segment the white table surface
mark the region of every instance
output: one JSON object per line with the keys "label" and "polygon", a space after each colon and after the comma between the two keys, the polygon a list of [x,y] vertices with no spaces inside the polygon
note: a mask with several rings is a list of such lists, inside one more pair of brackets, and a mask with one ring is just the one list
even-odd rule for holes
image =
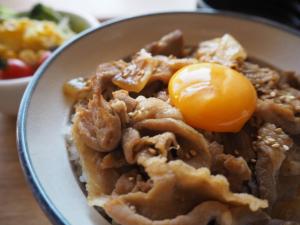
{"label": "white table surface", "polygon": [[34,4],[38,2],[42,2],[51,6],[58,9],[63,9],[72,10],[79,11],[77,10],[83,11],[99,18],[107,18],[132,15],[145,13],[162,11],[181,10],[194,10],[196,7],[196,0],[39,0],[0,0],[0,4],[10,7],[17,10],[25,10],[30,8]]}

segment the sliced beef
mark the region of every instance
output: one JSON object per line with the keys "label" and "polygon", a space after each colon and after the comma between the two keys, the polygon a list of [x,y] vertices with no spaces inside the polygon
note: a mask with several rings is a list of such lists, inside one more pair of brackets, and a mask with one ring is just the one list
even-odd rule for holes
{"label": "sliced beef", "polygon": [[300,176],[300,146],[294,143],[294,144],[291,149],[287,152],[287,156],[285,161],[284,161],[280,172],[282,176],[288,176],[286,177],[295,176]]}
{"label": "sliced beef", "polygon": [[288,72],[282,72],[281,74],[280,85],[283,86],[289,86],[298,90],[300,90],[300,75],[295,72],[291,71],[286,71]]}
{"label": "sliced beef", "polygon": [[180,59],[172,57],[160,56],[154,56],[153,59],[157,61],[157,65],[151,77],[149,82],[160,81],[167,85],[170,79],[176,71],[180,69],[185,66],[197,63],[199,61],[193,58],[184,58]]}
{"label": "sliced beef", "polygon": [[113,98],[122,101],[126,104],[127,112],[132,112],[135,108],[137,104],[137,102],[134,98],[130,97],[128,91],[124,90],[117,90],[112,93]]}
{"label": "sliced beef", "polygon": [[184,45],[183,34],[180,30],[176,30],[172,32],[171,32],[164,36],[158,41],[151,43],[146,46],[145,47],[146,50],[150,52],[154,55],[165,55],[167,56],[172,55],[178,57],[182,56],[184,48],[183,50]]}
{"label": "sliced beef", "polygon": [[122,144],[123,151],[125,158],[128,163],[132,164],[136,162],[136,155],[142,150],[140,149],[136,149],[136,146],[138,146],[140,142],[141,137],[139,132],[135,129],[130,127],[123,131]]}
{"label": "sliced beef", "polygon": [[274,207],[272,214],[273,217],[281,219],[281,224],[298,225],[300,224],[299,222],[291,222],[294,221],[300,221],[300,207],[299,209],[300,200],[299,193],[298,196],[293,198],[287,199],[282,200],[278,202],[277,203]]}
{"label": "sliced beef", "polygon": [[124,156],[121,151],[120,152],[119,149],[105,155],[102,160],[100,165],[102,169],[111,169],[120,168],[128,165],[128,164],[125,159]]}
{"label": "sliced beef", "polygon": [[78,122],[77,124],[76,120],[73,126],[72,132],[78,152],[80,160],[80,164],[82,167],[84,179],[86,183],[86,188],[89,196],[87,196],[89,204],[94,205],[92,204],[96,204],[101,207],[103,203],[107,201],[107,197],[106,196],[111,194],[120,175],[114,168],[103,168],[101,162],[105,157],[105,153],[94,150],[90,148],[84,143],[81,135],[79,132]]}
{"label": "sliced beef", "polygon": [[139,94],[140,95],[136,95],[133,97],[143,96],[147,98],[151,97],[155,97],[156,93],[163,90],[167,88],[165,84],[158,80],[152,82],[148,82],[148,83],[145,87]]}
{"label": "sliced beef", "polygon": [[138,103],[138,101],[133,98],[130,97],[127,91],[123,90],[118,90],[113,92],[112,93],[112,98],[109,102],[110,105],[113,110],[119,116],[123,128],[127,126],[127,123],[129,123],[129,117],[128,113],[131,113],[136,107]]}
{"label": "sliced beef", "polygon": [[129,63],[128,63],[126,67],[112,78],[113,83],[120,88],[128,91],[133,92],[139,93],[146,85],[150,78],[157,65],[157,61],[153,59],[153,58],[150,53],[149,53],[144,50],[140,50],[142,51],[138,52],[136,57]]}
{"label": "sliced beef", "polygon": [[206,225],[210,224],[215,221],[220,225],[231,225],[233,221],[232,220],[229,209],[225,205],[218,202],[210,201],[205,202],[196,207],[190,212],[187,214],[176,217],[172,219],[158,220],[154,221],[150,219],[144,217],[135,212],[133,207],[128,206],[125,202],[121,201],[115,201],[111,204],[107,205],[106,209],[110,215],[116,218],[116,221],[120,222],[125,225],[137,224],[142,225],[181,225],[185,224],[192,225]]}
{"label": "sliced beef", "polygon": [[97,69],[96,74],[96,75],[91,78],[91,85],[93,88],[93,92],[96,94],[103,94],[105,98],[106,97],[110,97],[112,92],[115,88],[112,82],[113,77],[120,73],[121,73],[121,71],[125,69],[127,65],[127,63],[122,60],[118,60],[120,61],[116,61],[105,63],[100,64]]}
{"label": "sliced beef", "polygon": [[146,119],[165,118],[171,118],[181,120],[183,119],[181,114],[179,110],[168,103],[164,101],[157,98],[149,97],[151,98],[146,98],[142,96],[140,96],[136,98],[137,105],[134,111],[130,113],[130,119],[132,123],[135,123]]}
{"label": "sliced beef", "polygon": [[[207,168],[196,169],[191,167],[179,160],[166,163],[165,159],[158,157],[145,157],[141,154],[138,161],[145,169],[153,183],[153,188],[146,193],[136,192],[138,193],[131,193],[117,197],[106,203],[104,207],[107,213],[115,219],[116,221],[125,225],[136,224],[146,225],[157,224],[184,224],[207,224],[213,218],[222,224],[233,224],[231,215],[228,211],[228,217],[223,217],[217,218],[220,202],[233,206],[244,206],[248,208],[252,211],[256,211],[267,206],[266,202],[247,194],[237,194],[230,192],[228,182],[224,176],[212,176]],[[209,206],[214,207],[214,210],[209,209],[205,215],[199,212],[199,208],[205,209]],[[221,212],[226,211],[227,206],[223,206]],[[212,205],[208,204],[212,201],[216,203]]]}
{"label": "sliced beef", "polygon": [[233,67],[237,67],[238,63],[245,60],[247,56],[247,54],[243,48],[240,44],[235,38],[228,34],[226,34],[221,37],[206,41],[200,42],[199,45],[198,49],[196,52],[195,57],[199,59],[200,61],[205,62],[210,62],[222,64],[226,66]]}
{"label": "sliced beef", "polygon": [[300,223],[294,221],[290,221],[277,219],[272,219],[272,221],[271,219],[267,225],[299,225]]}
{"label": "sliced beef", "polygon": [[141,175],[142,174],[139,174],[138,170],[134,169],[124,174],[123,173],[116,183],[116,185],[114,190],[114,194],[121,195],[127,194],[131,192],[131,193],[140,192],[138,191],[146,193],[152,188],[152,184],[150,180],[145,181]]}
{"label": "sliced beef", "polygon": [[[300,120],[299,116],[300,110],[300,91],[296,89],[297,83],[294,84],[294,86],[289,86],[292,84],[283,81],[291,78],[282,78],[276,88],[275,85],[260,96],[260,100],[257,105],[257,116],[266,122],[270,122],[275,124],[281,127],[290,134],[299,134],[300,130],[300,126],[299,124]],[[264,87],[268,87],[265,84]],[[289,76],[287,75],[281,75],[284,76]]]}
{"label": "sliced beef", "polygon": [[258,93],[258,95],[265,94],[272,94],[272,90],[276,88],[278,84],[280,78],[280,74],[276,71],[266,67],[260,67],[259,65],[249,62],[241,62],[237,68],[238,72],[239,71],[247,77],[252,83],[255,87]]}
{"label": "sliced beef", "polygon": [[232,224],[237,225],[268,225],[271,221],[271,219],[269,215],[263,211],[262,210],[254,212],[250,211],[247,207],[236,207],[232,209],[231,210],[232,215],[233,213],[234,223]]}
{"label": "sliced beef", "polygon": [[265,94],[260,97],[263,100],[272,100],[274,103],[286,105],[292,109],[294,114],[299,113],[300,111],[300,91],[291,87],[287,86],[279,89],[273,89],[270,94]]}
{"label": "sliced beef", "polygon": [[[134,124],[134,127],[139,130],[143,130],[144,129],[154,131],[166,132],[171,132],[180,137],[189,143],[193,148],[189,149],[188,155],[184,153],[184,159],[188,161],[189,160],[196,158],[197,162],[197,167],[206,166],[210,167],[211,163],[211,155],[208,149],[208,144],[206,140],[201,133],[198,132],[193,128],[186,124],[182,121],[170,118],[163,118],[161,119],[146,119]],[[192,162],[193,164],[193,159]]]}
{"label": "sliced beef", "polygon": [[70,80],[63,85],[63,91],[65,95],[71,98],[76,101],[84,99],[89,98],[92,93],[92,86],[90,80],[82,77],[78,77]]}
{"label": "sliced beef", "polygon": [[115,188],[113,192],[118,195],[127,194],[131,192],[134,188],[136,184],[136,179],[138,175],[138,171],[136,170],[132,170],[126,173],[123,173],[116,183]]}
{"label": "sliced beef", "polygon": [[127,126],[126,125],[129,121],[129,117],[127,113],[127,107],[125,102],[117,99],[116,99],[109,101],[109,104],[113,111],[119,116],[122,126],[123,127]]}
{"label": "sliced beef", "polygon": [[282,129],[277,127],[273,124],[267,123],[259,129],[258,134],[258,139],[256,143],[257,156],[257,160],[255,169],[256,173],[256,178],[258,182],[259,188],[260,197],[268,200],[270,208],[271,209],[277,198],[277,183],[279,171],[286,156],[286,152],[289,150],[293,143],[290,137],[284,133]]}
{"label": "sliced beef", "polygon": [[147,136],[141,137],[138,131],[132,128],[127,128],[124,132],[122,142],[123,151],[127,162],[131,164],[136,163],[137,156],[144,151],[153,156],[159,155],[163,157],[167,157],[169,151],[173,148],[179,148],[176,140],[175,135],[169,132],[165,132],[151,137]]}
{"label": "sliced beef", "polygon": [[181,68],[187,65],[193,64],[199,62],[195,59],[189,58],[180,59],[172,57],[162,56],[153,56],[148,52],[142,49],[126,66],[123,70],[113,76],[112,80],[115,85],[130,92],[140,93],[144,89],[148,83],[159,81],[163,82],[164,84],[168,84],[168,82],[174,73]]}
{"label": "sliced beef", "polygon": [[212,165],[211,169],[213,174],[221,174],[225,176],[228,180],[230,184],[230,189],[235,192],[242,192],[243,190],[243,186],[244,182],[249,181],[251,177],[251,171],[247,164],[247,162],[241,157],[236,157],[232,155],[223,153],[223,146],[222,146],[216,142],[214,142],[209,145],[209,149],[212,155]]}
{"label": "sliced beef", "polygon": [[288,105],[292,107],[294,112],[295,116],[299,116],[300,110],[300,91],[294,88],[290,87],[285,87],[287,88],[282,89],[280,93],[279,94],[279,98],[282,102],[283,103]]}
{"label": "sliced beef", "polygon": [[281,174],[284,176],[300,176],[300,164],[299,160],[289,159],[290,160],[285,160],[282,166],[281,170]]}
{"label": "sliced beef", "polygon": [[259,118],[266,122],[272,123],[281,128],[288,133],[293,135],[300,134],[300,118],[296,117],[295,116],[292,107],[289,106],[285,104],[279,104],[275,103],[271,100],[265,100],[263,101],[259,100],[257,104],[255,115]]}
{"label": "sliced beef", "polygon": [[111,107],[105,99],[100,95],[94,95],[92,99],[88,103],[87,107],[80,106],[76,111],[75,120],[76,125],[78,128],[78,132],[83,142],[89,147],[97,151],[104,152],[108,152],[114,150],[119,143],[121,136],[121,124],[119,116],[113,111]]}
{"label": "sliced beef", "polygon": [[245,125],[239,132],[235,133],[227,133],[221,136],[221,141],[224,145],[225,150],[224,148],[225,153],[243,157],[246,161],[248,164],[252,160],[256,158],[256,154],[253,148],[253,147],[252,143],[256,135],[256,130],[252,130],[254,129],[248,124]]}
{"label": "sliced beef", "polygon": [[167,92],[167,90],[162,90],[158,92],[157,92],[155,96],[153,97],[155,97],[166,102],[169,102],[169,96]]}
{"label": "sliced beef", "polygon": [[277,185],[277,193],[278,199],[274,205],[272,213],[272,217],[277,218],[284,220],[292,220],[299,221],[299,208],[298,206],[300,202],[299,200],[300,198],[299,192],[300,188],[300,169],[299,165],[300,157],[300,147],[295,142],[292,147],[286,152],[286,157],[282,164],[279,174]]}

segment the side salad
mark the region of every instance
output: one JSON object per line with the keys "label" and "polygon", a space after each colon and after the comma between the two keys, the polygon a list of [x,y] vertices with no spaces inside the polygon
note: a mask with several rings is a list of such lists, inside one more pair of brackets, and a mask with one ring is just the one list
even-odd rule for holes
{"label": "side salad", "polygon": [[17,13],[12,10],[2,6],[0,6],[0,79],[11,79],[24,77],[33,75],[35,71],[51,54],[51,52],[76,33],[70,24],[69,18],[47,6],[41,4],[37,4],[28,13]]}

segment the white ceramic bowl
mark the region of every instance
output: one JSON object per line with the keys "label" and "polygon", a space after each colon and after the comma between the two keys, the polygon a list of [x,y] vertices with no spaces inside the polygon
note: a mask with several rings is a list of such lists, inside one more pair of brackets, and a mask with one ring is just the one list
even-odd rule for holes
{"label": "white ceramic bowl", "polygon": [[[26,87],[31,79],[31,77],[22,78],[3,80],[0,79],[0,112],[11,115],[16,115],[18,112],[19,105],[23,94]],[[71,22],[76,24],[83,29],[87,29],[99,25],[98,20],[92,16],[83,12],[77,11],[79,12],[73,12],[61,11],[62,14],[68,16]]]}
{"label": "white ceramic bowl", "polygon": [[66,100],[62,92],[62,86],[64,82],[74,77],[91,75],[99,63],[121,58],[135,52],[149,42],[156,40],[164,34],[178,28],[182,30],[187,44],[195,45],[200,41],[216,37],[229,32],[240,41],[250,55],[283,69],[300,71],[300,35],[296,31],[262,20],[234,14],[220,13],[174,12],[176,13],[162,13],[142,16],[116,21],[112,21],[104,24],[100,27],[82,34],[74,41],[60,48],[51,59],[39,69],[26,91],[22,101],[18,122],[18,135],[19,153],[23,168],[35,196],[46,213],[55,224],[74,225],[106,225],[110,224],[94,209],[88,206],[85,195],[80,188],[69,161],[64,138],[65,127],[69,118],[72,103]]}

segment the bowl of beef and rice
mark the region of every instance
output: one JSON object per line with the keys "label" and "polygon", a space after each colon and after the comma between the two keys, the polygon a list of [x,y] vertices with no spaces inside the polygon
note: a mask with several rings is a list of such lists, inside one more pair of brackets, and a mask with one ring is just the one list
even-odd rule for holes
{"label": "bowl of beef and rice", "polygon": [[18,140],[20,159],[33,193],[54,224],[69,224],[104,225],[109,224],[136,225],[277,224],[300,224],[300,181],[299,145],[300,123],[300,75],[299,56],[300,36],[298,32],[271,22],[235,14],[203,12],[169,12],[134,17],[106,22],[100,27],[84,33],[72,42],[64,46],[40,69],[27,89],[23,98],[18,119]]}

